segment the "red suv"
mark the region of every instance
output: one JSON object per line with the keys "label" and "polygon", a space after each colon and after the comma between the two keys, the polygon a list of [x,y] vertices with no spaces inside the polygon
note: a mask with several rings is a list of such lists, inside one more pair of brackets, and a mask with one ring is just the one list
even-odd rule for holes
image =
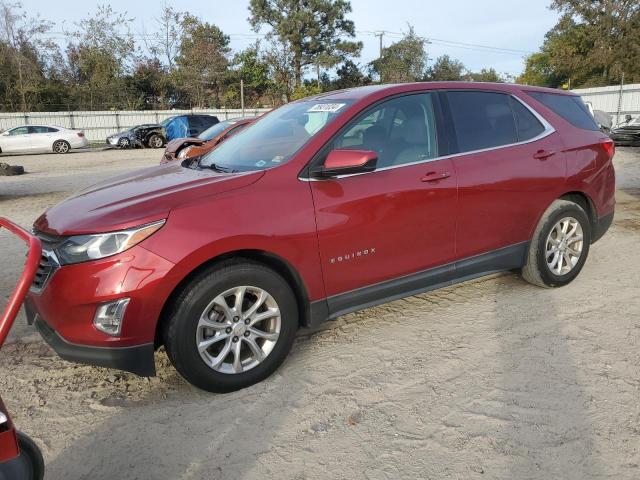
{"label": "red suv", "polygon": [[613,143],[600,131],[579,97],[567,92],[518,85],[443,82],[372,86],[329,93],[290,103],[271,112],[206,155],[121,176],[83,191],[45,212],[33,225],[45,251],[27,303],[28,315],[51,346],[65,359],[122,369],[142,375],[154,375],[154,350],[163,345],[175,368],[191,383],[208,391],[230,391],[256,383],[274,372],[289,352],[297,329],[357,310],[498,271],[520,269],[525,280],[545,288],[571,283],[583,267],[591,245],[607,231],[614,214]]}

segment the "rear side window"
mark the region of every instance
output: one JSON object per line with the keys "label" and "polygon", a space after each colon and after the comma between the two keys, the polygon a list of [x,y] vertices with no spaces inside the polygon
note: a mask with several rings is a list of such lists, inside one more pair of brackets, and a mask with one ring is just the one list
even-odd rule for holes
{"label": "rear side window", "polygon": [[580,97],[573,95],[552,94],[552,93],[529,91],[528,94],[529,95],[550,109],[555,113],[576,127],[582,129],[587,130],[598,131],[599,129],[594,119],[588,110],[586,106]]}
{"label": "rear side window", "polygon": [[47,131],[50,133],[58,132],[59,130],[59,129],[52,127],[47,127]]}
{"label": "rear side window", "polygon": [[514,118],[510,104],[510,96],[505,94],[475,91],[454,91],[446,93],[456,134],[459,152],[467,152],[518,143],[518,135]]}
{"label": "rear side window", "polygon": [[510,97],[510,101],[517,128],[518,139],[520,142],[530,140],[536,137],[544,132],[545,128],[542,124],[528,108],[515,98]]}

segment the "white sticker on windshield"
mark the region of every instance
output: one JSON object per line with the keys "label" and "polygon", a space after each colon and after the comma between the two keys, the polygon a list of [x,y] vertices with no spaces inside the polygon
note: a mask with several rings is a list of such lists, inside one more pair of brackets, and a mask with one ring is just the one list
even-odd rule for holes
{"label": "white sticker on windshield", "polygon": [[343,106],[347,105],[344,103],[324,103],[320,104],[316,104],[307,110],[307,112],[325,112],[334,113],[340,110]]}

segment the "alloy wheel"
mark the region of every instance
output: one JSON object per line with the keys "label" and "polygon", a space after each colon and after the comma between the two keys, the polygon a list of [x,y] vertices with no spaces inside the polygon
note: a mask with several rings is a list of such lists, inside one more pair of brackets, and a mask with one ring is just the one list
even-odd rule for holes
{"label": "alloy wheel", "polygon": [[196,330],[196,346],[201,357],[207,366],[218,372],[229,374],[243,373],[259,365],[271,352],[277,343],[281,327],[281,316],[279,307],[273,297],[266,291],[260,288],[251,286],[239,286],[225,291],[214,298],[204,310],[199,320]]}
{"label": "alloy wheel", "polygon": [[564,217],[556,223],[550,232],[547,238],[545,250],[545,257],[549,270],[554,274],[558,276],[565,275],[572,271],[580,259],[583,249],[583,240],[584,236],[582,227],[579,221],[572,217]]}
{"label": "alloy wheel", "polygon": [[66,142],[62,141],[58,141],[54,143],[54,151],[57,153],[67,153],[69,149],[69,145]]}

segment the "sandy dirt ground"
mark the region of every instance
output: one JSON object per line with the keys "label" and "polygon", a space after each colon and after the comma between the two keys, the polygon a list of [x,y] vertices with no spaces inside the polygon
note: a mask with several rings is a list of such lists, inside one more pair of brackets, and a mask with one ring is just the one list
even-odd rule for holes
{"label": "sandy dirt ground", "polygon": [[[640,479],[640,150],[619,149],[615,159],[618,176],[616,221],[607,235],[592,247],[586,266],[577,280],[563,289],[545,290],[527,284],[514,274],[498,275],[406,299],[339,318],[315,332],[302,331],[289,358],[275,376],[251,388],[225,395],[206,394],[191,387],[177,376],[162,351],[157,353],[159,376],[148,380],[116,371],[70,364],[59,359],[23,324],[15,326],[12,343],[0,353],[0,390],[18,425],[43,447],[50,479],[329,479],[447,478],[456,479]],[[23,177],[0,180],[0,212],[28,226],[41,211],[73,191],[119,171],[154,164],[160,156],[155,151],[12,157],[33,172]],[[0,299],[8,295],[11,278],[21,266],[20,247],[0,238]]]}

